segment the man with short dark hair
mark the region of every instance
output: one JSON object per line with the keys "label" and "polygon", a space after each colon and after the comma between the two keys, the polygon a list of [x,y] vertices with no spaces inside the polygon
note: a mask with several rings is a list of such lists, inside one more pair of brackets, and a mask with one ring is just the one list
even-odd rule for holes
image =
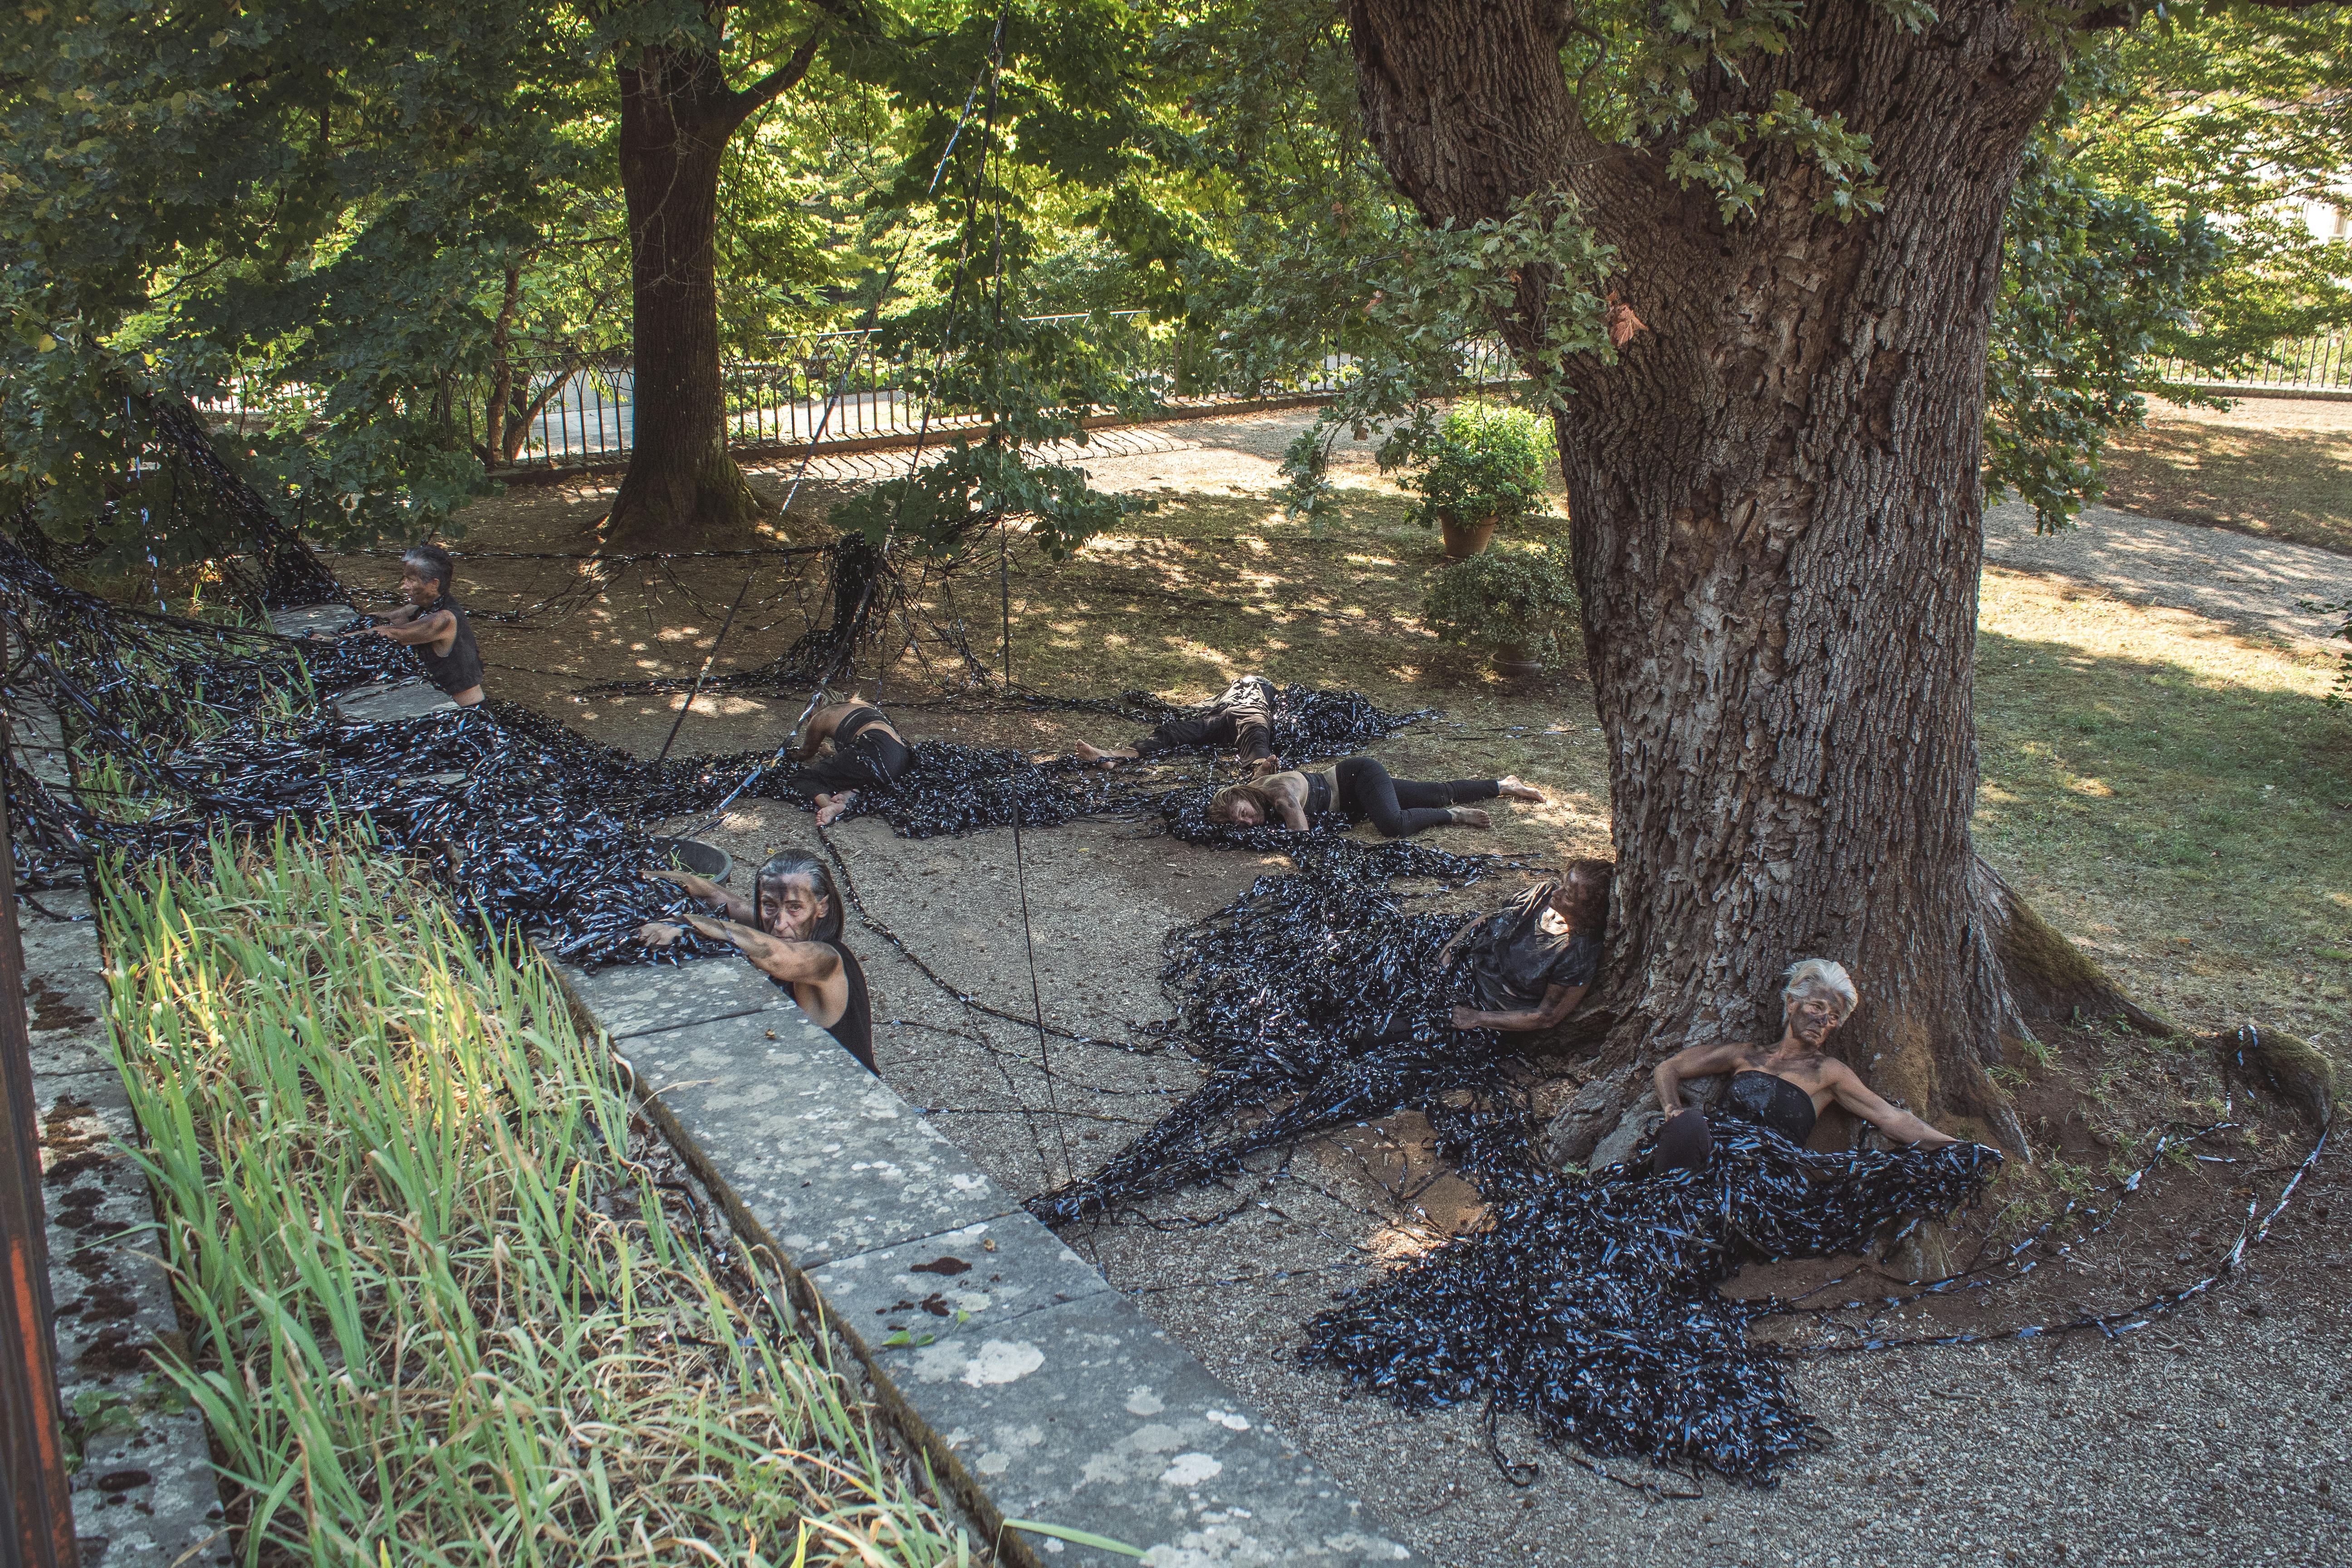
{"label": "man with short dark hair", "polygon": [[483,664],[467,614],[451,593],[455,564],[447,551],[428,542],[413,548],[403,555],[401,588],[408,602],[381,616],[368,615],[369,626],[342,636],[371,632],[415,649],[431,683],[462,708],[483,702]]}

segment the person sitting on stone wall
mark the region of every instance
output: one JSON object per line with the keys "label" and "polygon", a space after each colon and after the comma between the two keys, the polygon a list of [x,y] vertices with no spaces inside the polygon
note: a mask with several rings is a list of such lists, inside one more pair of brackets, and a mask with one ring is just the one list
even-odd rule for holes
{"label": "person sitting on stone wall", "polygon": [[814,795],[817,826],[828,826],[850,809],[863,788],[887,788],[908,771],[913,753],[879,708],[855,697],[822,708],[808,720],[795,754],[804,764],[804,775],[829,788]]}
{"label": "person sitting on stone wall", "polygon": [[1826,1039],[1858,1006],[1858,992],[1843,966],[1834,961],[1809,957],[1788,970],[1782,991],[1784,1032],[1774,1044],[1723,1043],[1691,1047],[1660,1063],[1653,1076],[1659,1106],[1667,1117],[1652,1155],[1654,1171],[1705,1170],[1712,1152],[1713,1136],[1704,1111],[1683,1104],[1680,1087],[1686,1079],[1729,1072],[1723,1104],[1725,1113],[1756,1123],[1802,1147],[1812,1132],[1818,1112],[1832,1100],[1897,1142],[1929,1149],[1958,1142],[1911,1112],[1893,1106],[1862,1082],[1851,1068],[1823,1053]]}
{"label": "person sitting on stone wall", "polygon": [[[683,922],[704,936],[730,942],[775,984],[788,989],[809,1019],[824,1028],[869,1072],[875,1072],[870,994],[861,963],[843,942],[843,904],[829,869],[821,859],[805,850],[785,849],[769,858],[754,878],[754,899],[748,903],[705,879],[681,870],[655,870],[651,876],[677,884],[696,899],[718,908],[721,919],[688,914]],[[667,947],[682,935],[681,925],[664,921],[642,925],[638,935],[648,946]]]}
{"label": "person sitting on stone wall", "polygon": [[483,702],[483,665],[468,617],[453,595],[454,561],[445,549],[429,543],[414,547],[402,556],[401,591],[409,602],[382,615],[366,615],[370,625],[338,636],[376,635],[415,649],[428,680],[462,708]]}
{"label": "person sitting on stone wall", "polygon": [[[1172,717],[1124,749],[1104,750],[1080,740],[1069,754],[1078,760],[1108,767],[1123,761],[1153,758],[1173,751],[1192,748],[1232,749],[1253,773],[1272,773],[1278,766],[1272,746],[1272,714],[1277,693],[1270,679],[1250,674],[1235,679],[1202,713],[1184,713]],[[1049,752],[1034,759],[1040,763],[1060,759]]]}

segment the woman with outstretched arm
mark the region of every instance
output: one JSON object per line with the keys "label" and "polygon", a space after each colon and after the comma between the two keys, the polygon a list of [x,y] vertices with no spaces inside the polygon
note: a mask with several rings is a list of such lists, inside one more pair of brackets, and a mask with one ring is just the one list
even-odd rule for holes
{"label": "woman with outstretched arm", "polygon": [[[754,878],[754,899],[748,903],[707,879],[684,871],[656,870],[652,876],[674,883],[719,911],[718,919],[688,913],[683,922],[702,935],[731,943],[778,985],[789,989],[802,1010],[870,1072],[875,1072],[870,994],[861,963],[843,942],[842,901],[828,868],[812,853],[788,848],[771,857]],[[680,925],[663,921],[642,925],[638,935],[648,946],[667,947],[683,933]]]}
{"label": "woman with outstretched arm", "polygon": [[1655,1171],[1706,1169],[1714,1142],[1704,1112],[1682,1104],[1681,1083],[1689,1079],[1729,1072],[1724,1109],[1803,1146],[1813,1131],[1818,1112],[1832,1100],[1896,1142],[1925,1149],[1958,1142],[1910,1112],[1895,1107],[1864,1085],[1849,1066],[1824,1054],[1826,1038],[1858,1005],[1858,992],[1842,963],[1811,957],[1790,966],[1782,991],[1785,1032],[1775,1044],[1722,1043],[1689,1047],[1658,1064],[1653,1078],[1660,1106],[1669,1118],[1659,1135],[1652,1161]]}

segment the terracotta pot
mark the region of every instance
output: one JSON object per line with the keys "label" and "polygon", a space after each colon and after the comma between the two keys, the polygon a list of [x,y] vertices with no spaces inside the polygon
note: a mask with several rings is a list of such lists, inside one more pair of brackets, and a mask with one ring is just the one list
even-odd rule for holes
{"label": "terracotta pot", "polygon": [[1450,520],[1441,520],[1444,552],[1447,559],[1458,561],[1481,552],[1488,546],[1496,527],[1495,519],[1489,518],[1475,523],[1462,524]]}
{"label": "terracotta pot", "polygon": [[1528,657],[1526,649],[1515,645],[1501,645],[1496,648],[1493,662],[1496,673],[1507,679],[1519,679],[1536,676],[1541,672],[1541,663]]}

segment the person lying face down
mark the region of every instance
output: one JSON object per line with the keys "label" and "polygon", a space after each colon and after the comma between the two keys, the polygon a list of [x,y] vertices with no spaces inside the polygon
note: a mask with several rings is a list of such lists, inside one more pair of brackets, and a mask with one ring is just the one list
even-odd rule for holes
{"label": "person lying face down", "polygon": [[1240,826],[1266,825],[1303,832],[1318,824],[1342,829],[1368,819],[1384,837],[1407,837],[1446,823],[1484,827],[1492,826],[1488,812],[1456,803],[1501,796],[1540,803],[1545,797],[1516,778],[1433,782],[1393,779],[1377,759],[1360,756],[1344,759],[1326,773],[1282,772],[1222,790],[1212,798],[1206,814],[1210,822]]}
{"label": "person lying face down", "polygon": [[814,795],[817,826],[828,826],[850,808],[862,788],[885,788],[905,773],[913,760],[911,752],[880,709],[854,696],[847,700],[824,706],[812,715],[803,730],[795,754],[809,775],[829,788]]}
{"label": "person lying face down", "polygon": [[1703,1111],[1682,1105],[1680,1087],[1685,1079],[1730,1072],[1725,1103],[1727,1111],[1763,1126],[1802,1146],[1812,1131],[1818,1111],[1832,1100],[1898,1142],[1928,1149],[1958,1142],[1912,1113],[1894,1107],[1863,1083],[1848,1065],[1824,1055],[1825,1039],[1858,1006],[1858,993],[1845,969],[1834,961],[1810,957],[1791,966],[1783,984],[1784,1033],[1772,1045],[1724,1043],[1689,1047],[1661,1063],[1653,1075],[1659,1103],[1669,1118],[1654,1149],[1653,1170],[1705,1169],[1712,1151],[1712,1136]]}
{"label": "person lying face down", "polygon": [[1451,937],[1437,957],[1441,970],[1459,954],[1467,960],[1476,1007],[1456,1005],[1450,1019],[1454,1028],[1530,1032],[1550,1029],[1565,1020],[1584,997],[1599,971],[1613,863],[1595,858],[1571,860],[1560,880],[1538,885],[1507,909],[1473,920]]}
{"label": "person lying face down", "polygon": [[[1272,713],[1276,693],[1273,684],[1264,677],[1248,674],[1234,680],[1202,716],[1175,716],[1125,748],[1106,751],[1083,741],[1076,742],[1070,756],[1108,768],[1122,761],[1151,758],[1174,750],[1201,747],[1233,750],[1252,773],[1263,776],[1279,767],[1272,748]],[[1052,752],[1034,758],[1040,763],[1060,759]]]}
{"label": "person lying face down", "polygon": [[[409,550],[402,558],[401,593],[408,602],[381,615],[369,614],[367,626],[332,637],[373,635],[415,648],[431,683],[462,708],[483,702],[483,666],[467,616],[453,595],[454,562],[446,551],[436,545],[424,544]],[[330,634],[313,633],[313,637],[330,638]]]}
{"label": "person lying face down", "polygon": [[[703,935],[730,942],[778,985],[787,987],[808,1017],[829,1033],[869,1072],[875,1072],[870,994],[861,964],[842,942],[843,905],[829,869],[814,854],[787,848],[771,857],[754,879],[754,899],[748,903],[707,879],[682,870],[656,870],[651,876],[675,884],[719,911],[719,919],[688,914],[685,923]],[[683,934],[680,925],[650,921],[639,929],[639,939],[653,947],[667,947]]]}

